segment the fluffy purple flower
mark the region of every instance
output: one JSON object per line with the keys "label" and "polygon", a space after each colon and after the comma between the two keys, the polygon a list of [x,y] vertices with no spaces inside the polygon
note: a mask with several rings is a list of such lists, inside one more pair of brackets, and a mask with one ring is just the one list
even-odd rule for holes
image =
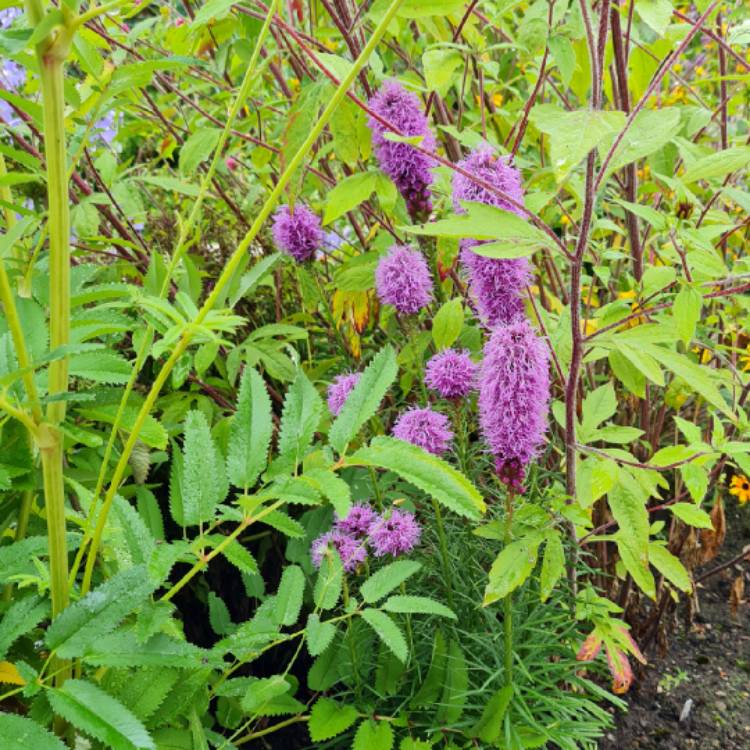
{"label": "fluffy purple flower", "polygon": [[394,437],[420,447],[433,454],[440,455],[447,451],[454,436],[446,416],[429,408],[413,408],[403,413],[394,425],[392,432]]}
{"label": "fluffy purple flower", "polygon": [[395,556],[409,552],[418,545],[421,535],[421,529],[413,514],[393,507],[389,512],[376,518],[370,526],[368,532],[375,557],[381,557],[387,554]]}
{"label": "fluffy purple flower", "polygon": [[275,243],[281,250],[299,262],[310,259],[323,242],[323,234],[318,216],[304,206],[297,204],[291,212],[288,205],[281,206],[274,215],[274,220],[272,231]]}
{"label": "fluffy purple flower", "polygon": [[451,399],[465,397],[475,388],[477,367],[471,359],[468,350],[458,351],[454,349],[446,349],[432,357],[426,364],[424,382],[427,387],[437,392],[441,397]]}
{"label": "fluffy purple flower", "polygon": [[353,389],[359,381],[361,373],[351,373],[336,376],[333,382],[329,385],[327,395],[327,402],[329,409],[334,416],[337,416],[347,399]]}
{"label": "fluffy purple flower", "polygon": [[23,13],[22,9],[17,7],[11,7],[0,11],[0,29],[8,29],[12,25],[13,21]]}
{"label": "fluffy purple flower", "polygon": [[381,258],[375,271],[376,293],[381,302],[393,305],[400,313],[412,314],[417,312],[432,300],[432,280],[426,260],[420,252],[407,246],[395,244],[391,247],[387,255]]}
{"label": "fluffy purple flower", "polygon": [[[531,278],[528,259],[524,258],[505,260],[481,257],[471,250],[480,243],[471,239],[463,239],[461,243],[461,261],[468,275],[470,287],[480,317],[487,326],[492,327],[499,323],[508,323],[516,318],[523,310],[522,295]],[[497,157],[488,145],[475,150],[459,164],[464,170],[505,193],[519,203],[523,200],[520,173],[503,159]],[[463,213],[460,201],[474,201],[520,213],[513,205],[459,173],[455,173],[453,180],[453,200],[455,211]]]}
{"label": "fluffy purple flower", "polygon": [[375,511],[368,505],[361,503],[352,505],[347,515],[343,518],[337,518],[336,523],[336,528],[345,533],[357,537],[362,537],[366,534],[370,526],[376,517]]}
{"label": "fluffy purple flower", "polygon": [[502,480],[518,489],[523,479],[523,469],[537,453],[546,431],[550,394],[549,367],[549,350],[547,344],[536,334],[527,320],[520,318],[512,323],[496,327],[484,348],[484,359],[480,368],[478,405],[480,426],[485,440],[497,461],[498,474]]}
{"label": "fluffy purple flower", "polygon": [[333,529],[315,539],[311,546],[311,558],[314,565],[319,568],[323,558],[330,545],[336,550],[342,562],[345,571],[351,572],[367,558],[367,550],[364,542],[337,529]]}
{"label": "fluffy purple flower", "polygon": [[[408,211],[412,217],[426,217],[432,209],[429,188],[433,180],[430,170],[433,160],[407,143],[389,141],[384,134],[392,131],[372,116],[368,122],[373,135],[374,150],[383,171],[391,177],[407,204]],[[433,152],[436,140],[430,129],[420,101],[416,95],[407,91],[395,80],[385,82],[369,103],[372,111],[390,123],[406,136],[422,136],[420,147]]]}

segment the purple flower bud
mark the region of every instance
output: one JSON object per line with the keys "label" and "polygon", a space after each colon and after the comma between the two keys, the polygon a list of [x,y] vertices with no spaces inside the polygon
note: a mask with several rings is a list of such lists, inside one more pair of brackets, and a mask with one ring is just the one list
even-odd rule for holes
{"label": "purple flower bud", "polygon": [[337,529],[333,529],[315,539],[311,546],[311,558],[314,565],[319,568],[326,551],[332,546],[337,552],[342,562],[345,571],[351,572],[367,558],[367,550],[364,542]]}
{"label": "purple flower bud", "polygon": [[420,252],[407,246],[395,244],[391,247],[387,255],[381,258],[375,271],[376,291],[380,302],[393,305],[400,313],[412,314],[417,312],[432,300],[432,280],[426,260]]}
{"label": "purple flower bud", "polygon": [[353,505],[346,516],[342,518],[337,517],[336,524],[336,528],[345,533],[356,537],[360,537],[366,535],[369,528],[376,517],[375,511],[368,505],[361,503]]}
{"label": "purple flower bud", "polygon": [[296,205],[292,213],[288,205],[283,205],[276,211],[272,229],[274,240],[279,249],[299,262],[310,259],[323,242],[323,234],[318,216],[306,207],[302,205]]}
{"label": "purple flower bud", "polygon": [[[523,312],[522,295],[531,278],[528,259],[524,258],[506,260],[481,257],[471,250],[480,243],[471,239],[465,239],[460,242],[461,250],[460,258],[469,278],[470,287],[479,316],[487,326],[492,327],[499,323],[509,323]],[[490,146],[482,146],[458,164],[467,172],[507,194],[520,204],[523,200],[520,173],[503,159],[497,158]],[[464,213],[459,201],[474,201],[520,213],[516,207],[458,172],[453,177],[453,201],[456,212]]]}
{"label": "purple flower bud", "polygon": [[376,518],[371,524],[368,531],[370,542],[373,548],[373,552],[376,557],[381,557],[387,554],[394,557],[411,551],[419,542],[421,535],[421,529],[413,514],[393,507],[389,512]]}
{"label": "purple flower bud", "polygon": [[231,171],[235,171],[239,165],[238,161],[232,156],[228,156],[225,160],[225,164],[227,168]]}
{"label": "purple flower bud", "polygon": [[[429,187],[433,179],[429,169],[433,166],[433,160],[407,143],[391,141],[385,138],[385,133],[392,132],[372,116],[368,123],[373,135],[374,150],[383,171],[389,175],[406,201],[408,210],[412,217],[426,217],[431,210]],[[369,102],[372,111],[395,126],[403,134],[409,136],[422,136],[420,147],[433,152],[435,146],[435,139],[430,129],[418,97],[405,89],[394,79],[385,83]]]}
{"label": "purple flower bud", "polygon": [[350,373],[336,376],[333,382],[328,386],[327,402],[329,409],[334,416],[337,416],[347,399],[353,389],[359,381],[361,373]]}
{"label": "purple flower bud", "polygon": [[471,359],[468,350],[458,351],[454,349],[446,349],[432,357],[426,364],[424,382],[427,387],[437,392],[441,397],[452,399],[464,397],[470,393],[476,386],[477,367]]}
{"label": "purple flower bud", "polygon": [[446,416],[429,408],[413,408],[403,413],[394,425],[392,432],[394,437],[420,447],[433,454],[440,455],[447,451],[454,436]]}
{"label": "purple flower bud", "polygon": [[523,479],[523,469],[537,453],[546,431],[550,394],[549,369],[549,350],[546,342],[537,336],[527,320],[520,318],[510,324],[497,326],[484,348],[484,357],[479,374],[479,397],[478,404],[480,425],[484,438],[497,461],[498,475],[508,484],[517,487]]}

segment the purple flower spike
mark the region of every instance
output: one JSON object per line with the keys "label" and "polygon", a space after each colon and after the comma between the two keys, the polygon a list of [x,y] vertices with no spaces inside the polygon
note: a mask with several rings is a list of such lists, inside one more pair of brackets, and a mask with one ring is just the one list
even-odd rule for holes
{"label": "purple flower spike", "polygon": [[435,391],[443,398],[453,399],[467,396],[476,386],[477,367],[471,359],[468,350],[458,351],[454,349],[447,349],[432,357],[426,364],[424,382],[427,387]]}
{"label": "purple flower spike", "polygon": [[454,436],[446,416],[429,408],[413,408],[403,413],[399,418],[393,428],[392,433],[394,437],[420,447],[435,455],[441,455],[447,451]]}
{"label": "purple flower spike", "polygon": [[478,405],[480,426],[484,437],[497,462],[498,475],[508,484],[518,488],[523,480],[523,469],[537,453],[546,432],[550,393],[549,370],[549,350],[547,344],[537,336],[528,321],[522,318],[508,325],[497,326],[486,344],[479,379],[479,396]]}
{"label": "purple flower spike", "polygon": [[350,572],[356,569],[367,557],[367,550],[364,542],[339,530],[335,529],[322,535],[314,540],[311,546],[311,560],[318,569],[326,552],[332,544],[340,557],[345,571]]}
{"label": "purple flower spike", "polygon": [[359,503],[352,506],[345,518],[337,518],[336,524],[336,528],[345,533],[356,537],[360,537],[366,535],[368,529],[376,517],[376,512],[368,505]]}
{"label": "purple flower spike", "polygon": [[[383,171],[391,177],[407,204],[407,209],[412,217],[426,218],[432,209],[429,187],[433,179],[429,169],[433,166],[433,160],[407,143],[390,141],[384,137],[391,130],[372,116],[368,123],[373,135],[374,150]],[[414,94],[405,90],[396,80],[386,82],[369,102],[372,111],[390,123],[406,136],[422,136],[420,147],[432,152],[435,147],[435,139],[430,129],[419,98]]]}
{"label": "purple flower spike", "polygon": [[381,557],[385,555],[397,556],[411,551],[418,545],[421,535],[421,529],[413,514],[393,507],[390,512],[376,518],[369,527],[369,537],[375,557]]}
{"label": "purple flower spike", "polygon": [[275,214],[272,231],[275,242],[279,249],[299,262],[305,261],[311,258],[323,242],[323,234],[318,216],[306,207],[302,205],[296,205],[292,212],[288,205],[282,205]]}
{"label": "purple flower spike", "polygon": [[[481,243],[471,239],[465,239],[460,242],[461,250],[460,258],[469,278],[470,287],[479,316],[487,326],[492,327],[499,323],[509,323],[523,312],[522,295],[531,278],[528,259],[524,258],[506,260],[481,257],[471,250]],[[519,203],[523,200],[520,173],[503,159],[497,158],[490,147],[483,145],[458,164],[467,172],[476,176],[484,182],[505,193]],[[474,201],[522,214],[517,207],[459,173],[455,173],[453,180],[453,200],[455,211],[464,213],[459,201]]]}
{"label": "purple flower spike", "polygon": [[352,373],[339,375],[335,377],[333,382],[328,386],[327,401],[329,409],[334,416],[338,415],[349,395],[359,381],[361,373]]}
{"label": "purple flower spike", "polygon": [[387,255],[381,258],[376,269],[375,276],[377,296],[382,303],[391,304],[402,314],[412,314],[417,312],[432,300],[432,281],[427,263],[424,257],[419,251],[403,245],[393,245]]}

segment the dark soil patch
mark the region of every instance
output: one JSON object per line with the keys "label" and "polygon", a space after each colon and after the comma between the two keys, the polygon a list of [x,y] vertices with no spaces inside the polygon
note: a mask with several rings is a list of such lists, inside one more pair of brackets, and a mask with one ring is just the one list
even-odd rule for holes
{"label": "dark soil patch", "polygon": [[[697,750],[750,750],[750,603],[750,564],[737,564],[707,579],[699,588],[700,610],[687,633],[683,624],[671,635],[667,656],[650,655],[649,663],[628,695],[629,711],[617,718],[617,725],[600,744],[600,750]],[[703,569],[712,569],[736,556],[750,541],[748,513],[742,513],[738,518],[729,520],[730,537],[718,558]],[[732,616],[729,604],[732,581],[744,572],[746,587],[745,603],[741,604],[736,618]]]}

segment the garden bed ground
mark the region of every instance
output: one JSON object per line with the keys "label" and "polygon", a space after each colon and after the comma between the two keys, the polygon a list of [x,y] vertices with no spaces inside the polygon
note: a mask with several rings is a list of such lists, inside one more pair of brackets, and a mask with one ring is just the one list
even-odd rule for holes
{"label": "garden bed ground", "polygon": [[[668,653],[663,658],[651,653],[649,663],[628,695],[629,712],[618,717],[616,728],[600,744],[600,750],[690,750],[694,749],[750,750],[750,607],[746,602],[740,606],[737,618],[732,617],[729,606],[730,588],[739,568],[733,567],[706,580],[699,590],[700,611],[688,633],[683,626],[671,635]],[[729,537],[718,558],[705,568],[712,568],[737,555],[750,541],[750,519],[741,511],[735,518],[729,518]],[[686,719],[679,721],[689,699],[693,704]],[[744,563],[746,582],[750,574],[750,567]]]}

